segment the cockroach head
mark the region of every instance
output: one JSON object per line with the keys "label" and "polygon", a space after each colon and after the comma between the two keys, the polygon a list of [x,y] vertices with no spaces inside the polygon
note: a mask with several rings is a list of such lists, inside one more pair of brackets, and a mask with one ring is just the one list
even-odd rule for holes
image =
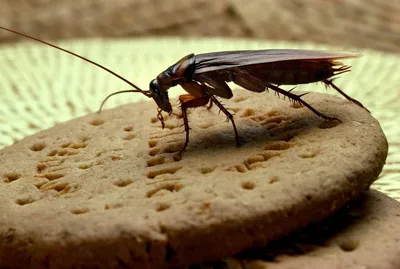
{"label": "cockroach head", "polygon": [[168,113],[172,113],[172,108],[171,104],[169,100],[168,93],[166,90],[162,90],[159,85],[159,84],[156,78],[150,82],[149,89],[149,96],[152,97],[160,109]]}

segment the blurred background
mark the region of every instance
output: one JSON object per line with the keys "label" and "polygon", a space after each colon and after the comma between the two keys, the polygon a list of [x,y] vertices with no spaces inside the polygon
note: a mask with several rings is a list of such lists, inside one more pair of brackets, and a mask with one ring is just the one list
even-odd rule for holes
{"label": "blurred background", "polygon": [[[383,51],[396,52],[400,51],[400,0],[245,0],[88,0],[0,0],[0,25],[31,34],[45,40],[97,37],[177,36],[217,36],[241,38],[259,38],[272,40],[303,41],[333,45],[345,48],[369,48]],[[0,31],[0,43],[24,40],[23,38],[4,31]]]}

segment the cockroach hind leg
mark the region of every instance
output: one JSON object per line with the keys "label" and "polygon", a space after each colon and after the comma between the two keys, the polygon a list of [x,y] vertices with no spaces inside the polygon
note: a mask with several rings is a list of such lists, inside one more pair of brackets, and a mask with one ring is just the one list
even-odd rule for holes
{"label": "cockroach hind leg", "polygon": [[298,95],[292,93],[284,90],[278,87],[271,84],[272,85],[268,85],[270,88],[276,92],[280,93],[287,96],[288,98],[292,99],[294,103],[297,102],[301,105],[305,106],[315,114],[320,117],[326,120],[337,120],[341,122],[342,121],[334,117],[330,117],[323,114],[317,110],[315,109],[309,104],[300,98],[303,96],[308,93],[305,93]]}
{"label": "cockroach hind leg", "polygon": [[[294,87],[289,90],[288,89],[288,93],[290,93],[296,88],[298,87],[296,86]],[[284,99],[285,101],[285,99],[287,95],[284,95],[283,101]],[[292,98],[288,97],[289,101],[291,101],[291,99]]]}
{"label": "cockroach hind leg", "polygon": [[324,80],[323,83],[329,87],[329,86],[336,90],[338,92],[348,100],[370,112],[367,108],[362,105],[362,103],[352,98],[345,93],[338,87],[333,83],[333,79],[329,80]]}
{"label": "cockroach hind leg", "polygon": [[292,88],[287,92],[290,93],[296,88],[298,87],[296,86]]}

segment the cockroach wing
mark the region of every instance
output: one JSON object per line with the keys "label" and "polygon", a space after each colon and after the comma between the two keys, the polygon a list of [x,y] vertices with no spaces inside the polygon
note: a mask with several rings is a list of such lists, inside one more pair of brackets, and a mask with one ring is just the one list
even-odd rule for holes
{"label": "cockroach wing", "polygon": [[294,60],[336,60],[348,58],[355,58],[362,55],[350,52],[336,51],[303,50],[289,49],[272,49],[270,50],[253,50],[231,51],[218,52],[199,54],[195,55],[195,68],[194,75],[214,71],[250,65],[276,62]]}
{"label": "cockroach wing", "polygon": [[207,85],[206,90],[207,94],[216,95],[220,97],[228,99],[232,97],[233,95],[232,91],[226,82],[230,82],[231,81],[222,74],[216,74],[213,72],[209,73],[196,75],[194,76],[195,80],[205,84]]}

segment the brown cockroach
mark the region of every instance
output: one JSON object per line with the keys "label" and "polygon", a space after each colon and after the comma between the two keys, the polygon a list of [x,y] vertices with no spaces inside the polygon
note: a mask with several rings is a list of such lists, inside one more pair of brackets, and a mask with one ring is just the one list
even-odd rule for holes
{"label": "brown cockroach", "polygon": [[190,54],[184,57],[169,67],[150,82],[148,91],[144,91],[131,82],[107,68],[84,57],[39,39],[0,26],[0,28],[45,44],[80,58],[103,69],[122,80],[135,89],[115,92],[107,96],[101,104],[99,112],[109,97],[117,94],[131,92],[138,92],[154,100],[158,107],[157,116],[164,129],[164,123],[162,112],[172,113],[172,107],[168,95],[168,89],[177,85],[181,86],[188,94],[180,95],[179,98],[186,136],[185,142],[179,154],[184,152],[189,142],[189,125],[187,113],[187,109],[215,104],[227,117],[232,122],[237,145],[240,145],[239,135],[232,115],[218,100],[216,96],[228,99],[234,95],[227,83],[231,82],[247,90],[260,93],[268,90],[272,90],[287,97],[292,101],[304,106],[320,117],[326,120],[339,120],[336,118],[327,116],[316,110],[301,98],[305,94],[297,95],[292,92],[283,89],[278,85],[292,85],[322,82],[328,87],[332,87],[350,101],[364,108],[361,103],[347,95],[332,82],[332,77],[350,71],[350,67],[342,64],[336,60],[359,57],[360,55],[348,52],[286,49],[251,50],[216,52],[199,54]]}

